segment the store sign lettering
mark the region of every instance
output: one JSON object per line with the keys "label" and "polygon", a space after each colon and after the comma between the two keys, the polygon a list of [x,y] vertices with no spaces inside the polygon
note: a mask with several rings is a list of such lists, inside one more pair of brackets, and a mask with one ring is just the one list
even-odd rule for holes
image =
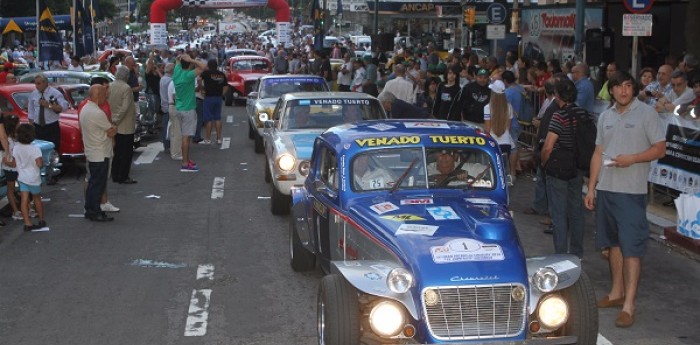
{"label": "store sign lettering", "polygon": [[430,3],[406,3],[401,6],[400,11],[401,12],[434,12],[435,10],[435,5]]}
{"label": "store sign lettering", "polygon": [[558,28],[564,28],[571,29],[575,28],[575,24],[576,20],[575,13],[567,15],[553,15],[546,13],[541,14],[542,21],[545,29]]}

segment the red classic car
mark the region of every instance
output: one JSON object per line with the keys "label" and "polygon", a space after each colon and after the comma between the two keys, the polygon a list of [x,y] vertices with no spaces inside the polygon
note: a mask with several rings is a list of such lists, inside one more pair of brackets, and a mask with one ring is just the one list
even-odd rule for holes
{"label": "red classic car", "polygon": [[249,56],[245,55],[231,58],[226,69],[227,79],[229,87],[225,97],[225,105],[231,106],[234,100],[240,101],[245,100],[249,92],[253,91],[256,82],[259,78],[272,72],[272,64],[269,59],[259,56]]}
{"label": "red classic car", "polygon": [[[13,114],[19,117],[21,122],[27,122],[27,116],[30,93],[35,90],[35,85],[31,84],[2,84],[0,87],[0,110],[3,115]],[[63,111],[60,115],[59,123],[61,134],[61,140],[59,150],[60,156],[75,157],[80,157],[84,156],[84,149],[78,119],[77,112],[74,108],[70,108]]]}

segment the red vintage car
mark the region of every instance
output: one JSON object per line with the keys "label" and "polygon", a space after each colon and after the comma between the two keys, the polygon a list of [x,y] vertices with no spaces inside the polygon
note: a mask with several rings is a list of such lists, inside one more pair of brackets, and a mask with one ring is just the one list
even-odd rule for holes
{"label": "red vintage car", "polygon": [[231,58],[226,68],[227,79],[229,87],[225,97],[225,104],[230,107],[235,100],[239,101],[245,100],[249,92],[253,91],[256,82],[259,78],[272,72],[272,63],[266,57],[242,55]]}
{"label": "red vintage car", "polygon": [[[78,119],[77,110],[70,108],[63,111],[60,115],[59,122],[61,134],[61,139],[59,151],[60,155],[66,157],[84,157],[84,149]],[[3,115],[13,114],[19,117],[20,121],[27,122],[27,116],[30,93],[35,90],[35,85],[31,84],[0,84],[0,109]]]}

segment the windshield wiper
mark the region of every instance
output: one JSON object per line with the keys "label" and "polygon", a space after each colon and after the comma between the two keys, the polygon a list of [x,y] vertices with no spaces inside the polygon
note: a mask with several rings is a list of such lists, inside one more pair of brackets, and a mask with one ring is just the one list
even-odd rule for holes
{"label": "windshield wiper", "polygon": [[413,167],[419,158],[417,156],[411,163],[408,167],[403,173],[397,180],[392,188],[391,187],[390,193],[392,193],[396,191],[403,181]]}

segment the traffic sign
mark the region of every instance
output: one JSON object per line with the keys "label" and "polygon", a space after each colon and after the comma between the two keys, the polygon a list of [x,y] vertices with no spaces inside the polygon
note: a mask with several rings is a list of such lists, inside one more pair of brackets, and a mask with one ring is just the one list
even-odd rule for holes
{"label": "traffic sign", "polygon": [[494,40],[505,39],[506,33],[506,26],[504,25],[487,25],[486,28],[486,39],[490,40]]}
{"label": "traffic sign", "polygon": [[644,13],[648,12],[651,8],[655,0],[624,0],[624,4],[628,11],[635,13]]}
{"label": "traffic sign", "polygon": [[653,16],[650,14],[623,14],[623,25],[622,36],[652,36],[652,32]]}
{"label": "traffic sign", "polygon": [[492,3],[487,9],[487,16],[489,23],[494,24],[501,24],[505,22],[507,18],[507,9],[503,4],[499,3]]}

